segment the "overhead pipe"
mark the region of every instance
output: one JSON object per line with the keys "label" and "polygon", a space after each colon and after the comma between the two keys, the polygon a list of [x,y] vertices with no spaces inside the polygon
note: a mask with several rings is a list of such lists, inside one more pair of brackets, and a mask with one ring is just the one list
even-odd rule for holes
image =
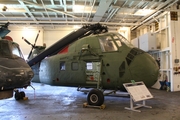
{"label": "overhead pipe", "polygon": [[122,6],[122,7],[126,6],[124,5],[129,1],[127,0],[126,0]]}
{"label": "overhead pipe", "polygon": [[115,14],[119,9],[120,8],[116,8],[114,12],[113,13],[106,22],[108,22]]}
{"label": "overhead pipe", "polygon": [[107,21],[112,14],[114,13],[115,9],[112,9],[112,10],[104,22],[108,22]]}
{"label": "overhead pipe", "polygon": [[91,12],[90,13],[87,21],[89,21],[89,20],[91,16],[92,11],[95,4],[96,0],[94,0],[93,5],[91,7]]}
{"label": "overhead pipe", "polygon": [[83,18],[86,6],[86,1],[88,0],[85,0],[84,7],[82,15],[82,21],[83,19]]}
{"label": "overhead pipe", "polygon": [[[70,24],[94,24],[98,22],[90,22],[76,21],[67,21],[69,22],[65,21],[52,21],[52,23],[56,24],[54,23],[59,24],[57,26],[61,24],[69,23]],[[126,23],[112,22],[99,22],[100,24],[113,25],[121,25],[134,26],[139,24],[137,23]],[[37,22],[33,21],[9,21],[11,25],[13,23],[14,25],[14,23],[18,24],[19,22],[19,25],[30,24],[28,25],[33,25],[33,24],[37,26],[42,26],[39,24],[34,24]],[[44,24],[45,23],[49,23],[49,21],[38,21],[38,23]],[[6,19],[5,21],[1,21],[1,23],[6,23],[7,21]],[[45,26],[48,24],[44,25]]]}

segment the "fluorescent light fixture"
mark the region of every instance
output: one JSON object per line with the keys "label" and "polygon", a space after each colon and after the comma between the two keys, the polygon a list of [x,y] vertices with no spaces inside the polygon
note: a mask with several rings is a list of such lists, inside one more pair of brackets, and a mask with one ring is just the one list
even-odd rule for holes
{"label": "fluorescent light fixture", "polygon": [[73,12],[78,13],[79,13],[83,11],[84,11],[84,7],[86,6],[78,5],[74,5],[73,8]]}
{"label": "fluorescent light fixture", "polygon": [[153,11],[154,13],[154,10],[146,9],[141,9],[143,10],[138,10],[138,11],[134,13],[134,15],[141,16],[145,16],[151,14]]}
{"label": "fluorescent light fixture", "polygon": [[83,26],[78,25],[74,25],[73,28],[74,29],[76,30],[82,27]]}
{"label": "fluorescent light fixture", "polygon": [[128,30],[130,28],[128,27],[123,27],[125,26],[121,27],[120,26],[119,30],[124,31]]}
{"label": "fluorescent light fixture", "polygon": [[90,12],[94,13],[97,12],[92,10],[91,12],[91,6],[87,6],[79,5],[74,5],[73,8],[73,12],[76,13],[92,13]]}

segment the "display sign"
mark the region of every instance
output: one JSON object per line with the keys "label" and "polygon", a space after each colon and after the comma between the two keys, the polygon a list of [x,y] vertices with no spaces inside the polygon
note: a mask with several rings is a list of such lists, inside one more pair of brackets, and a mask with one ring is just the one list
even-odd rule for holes
{"label": "display sign", "polygon": [[136,102],[144,100],[153,98],[152,94],[151,94],[143,82],[137,82],[133,83],[127,83],[123,84],[126,89],[131,96],[134,102]]}

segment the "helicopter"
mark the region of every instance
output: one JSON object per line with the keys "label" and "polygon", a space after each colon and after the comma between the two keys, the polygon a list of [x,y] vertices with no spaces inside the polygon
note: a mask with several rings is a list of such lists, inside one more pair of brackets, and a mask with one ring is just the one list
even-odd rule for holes
{"label": "helicopter", "polygon": [[4,99],[8,98],[13,97],[13,93],[15,90],[15,99],[23,99],[21,98],[25,97],[25,93],[23,91],[19,92],[18,88],[25,88],[30,85],[30,82],[33,77],[34,74],[31,68],[24,59],[23,55],[20,49],[18,44],[14,42],[10,36],[6,36],[10,31],[8,28],[9,23],[5,23],[7,24],[1,26],[0,31],[0,38],[1,36],[0,43],[0,84],[0,99]]}
{"label": "helicopter", "polygon": [[[64,86],[77,87],[79,92],[84,88],[92,88],[88,93],[87,97],[87,101],[89,105],[100,106],[104,103],[104,90],[112,90],[112,92],[106,93],[106,95],[119,90],[125,90],[123,83],[131,82],[131,80],[139,81],[143,81],[147,87],[151,87],[157,80],[159,72],[159,68],[154,58],[149,54],[140,49],[135,47],[124,37],[118,33],[108,32],[108,28],[102,25],[98,23],[97,24],[87,25],[69,34],[49,47],[33,57],[28,61],[29,66],[31,66],[34,71],[38,71],[39,76],[37,79],[42,83],[51,85],[56,86]],[[40,67],[32,67],[37,64]]]}

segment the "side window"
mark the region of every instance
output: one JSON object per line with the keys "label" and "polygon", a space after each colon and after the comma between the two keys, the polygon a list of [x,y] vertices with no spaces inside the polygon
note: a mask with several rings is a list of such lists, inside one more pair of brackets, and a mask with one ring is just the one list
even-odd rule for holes
{"label": "side window", "polygon": [[74,70],[78,70],[79,66],[77,62],[72,62],[71,65],[71,69]]}
{"label": "side window", "polygon": [[60,70],[65,70],[65,62],[64,61],[60,61]]}
{"label": "side window", "polygon": [[93,65],[92,62],[87,62],[86,65],[86,69],[88,70],[92,70],[93,69]]}

